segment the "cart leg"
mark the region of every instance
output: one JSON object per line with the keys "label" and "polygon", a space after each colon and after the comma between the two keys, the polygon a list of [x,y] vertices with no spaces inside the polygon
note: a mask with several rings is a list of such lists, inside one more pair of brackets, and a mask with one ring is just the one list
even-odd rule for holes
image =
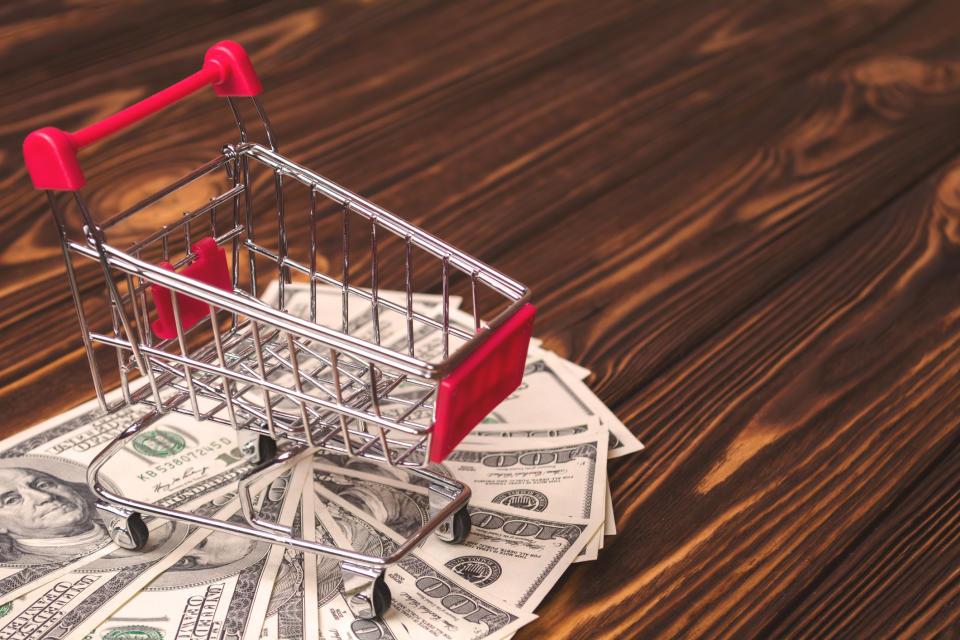
{"label": "cart leg", "polygon": [[237,430],[237,439],[238,445],[241,451],[253,464],[258,465],[271,459],[276,455],[277,449],[277,444],[275,440],[269,436],[244,429]]}
{"label": "cart leg", "polygon": [[137,434],[151,426],[162,414],[154,409],[127,427],[96,455],[87,468],[87,483],[92,493],[97,497],[96,508],[106,528],[108,534],[115,543],[122,548],[130,550],[138,550],[144,547],[148,538],[148,530],[138,512],[110,501],[98,479],[101,468],[119,451],[123,448],[126,442]]}
{"label": "cart leg", "polygon": [[98,512],[105,525],[112,540],[119,546],[124,549],[135,551],[142,549],[146,544],[148,537],[148,530],[139,513],[123,507],[98,500],[96,506]]}
{"label": "cart leg", "polygon": [[383,577],[383,570],[364,567],[348,562],[341,562],[341,569],[344,588],[344,596],[354,616],[358,618],[369,619],[381,616],[389,607],[391,603],[391,593]]}
{"label": "cart leg", "polygon": [[[465,505],[440,523],[435,532],[440,539],[451,544],[457,544],[464,541],[469,535],[471,528],[471,519]],[[463,485],[451,480],[447,482],[431,482],[429,489],[429,502],[431,517],[437,514],[459,496],[463,489]]]}

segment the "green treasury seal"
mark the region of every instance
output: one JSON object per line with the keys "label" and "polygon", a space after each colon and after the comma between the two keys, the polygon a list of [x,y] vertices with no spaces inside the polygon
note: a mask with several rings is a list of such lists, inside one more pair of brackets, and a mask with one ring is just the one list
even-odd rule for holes
{"label": "green treasury seal", "polygon": [[152,627],[140,625],[134,625],[127,627],[118,627],[105,632],[102,636],[102,640],[162,640],[163,636],[162,632],[158,629]]}
{"label": "green treasury seal", "polygon": [[170,431],[156,429],[138,435],[133,438],[132,443],[133,448],[139,453],[144,455],[156,457],[166,457],[177,454],[185,448],[186,442],[184,438],[178,434]]}

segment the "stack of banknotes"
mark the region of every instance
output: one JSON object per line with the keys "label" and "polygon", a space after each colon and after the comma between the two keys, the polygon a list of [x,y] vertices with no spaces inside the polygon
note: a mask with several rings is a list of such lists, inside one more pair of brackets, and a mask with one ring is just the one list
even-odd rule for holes
{"label": "stack of banknotes", "polygon": [[[127,407],[107,415],[92,401],[0,442],[0,640],[53,638],[128,639],[474,638],[507,638],[535,617],[537,607],[570,564],[596,559],[606,537],[617,533],[607,477],[607,460],[638,451],[643,446],[583,382],[590,372],[544,349],[536,339],[531,342],[522,385],[473,431],[440,466],[441,471],[470,485],[472,532],[464,543],[450,545],[432,536],[384,573],[393,601],[387,613],[374,620],[355,619],[343,596],[340,567],[335,560],[175,521],[146,518],[150,533],[146,547],[136,553],[119,549],[108,537],[85,483],[86,466],[111,438],[145,412],[144,407]],[[388,554],[429,518],[428,490],[403,471],[360,459],[318,453],[260,484],[255,500],[260,516],[290,527],[294,535],[378,556]],[[105,483],[131,497],[216,518],[241,520],[235,482],[250,466],[228,427],[170,412],[138,436],[104,468]],[[283,295],[287,311],[308,316],[312,293],[303,285],[286,285]],[[419,295],[414,299],[419,313],[437,312],[443,302],[438,296]],[[319,323],[324,299],[341,292],[322,289],[313,292]],[[276,305],[278,289],[275,283],[262,294],[265,301]],[[450,319],[472,324],[472,317],[451,307]]]}

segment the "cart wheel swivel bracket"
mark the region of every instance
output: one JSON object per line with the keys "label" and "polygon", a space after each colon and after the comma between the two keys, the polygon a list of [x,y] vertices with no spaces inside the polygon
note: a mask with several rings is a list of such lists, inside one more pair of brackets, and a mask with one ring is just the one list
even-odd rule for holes
{"label": "cart wheel swivel bracket", "polygon": [[[469,535],[470,525],[469,516],[465,506],[451,514],[440,523],[435,530],[435,535],[444,542],[455,543],[461,542]],[[437,482],[432,482],[429,487],[429,505],[431,518],[438,514],[459,496],[460,491],[451,486],[447,486]]]}
{"label": "cart wheel swivel bracket", "polygon": [[136,551],[144,547],[148,538],[148,531],[139,513],[126,508],[101,501],[97,501],[96,508],[107,529],[107,533],[114,542],[120,547],[127,550]]}
{"label": "cart wheel swivel bracket", "polygon": [[385,582],[383,569],[370,568],[344,561],[340,563],[343,583],[343,594],[355,618],[370,619],[380,616],[389,609],[391,602],[391,594],[388,586]]}

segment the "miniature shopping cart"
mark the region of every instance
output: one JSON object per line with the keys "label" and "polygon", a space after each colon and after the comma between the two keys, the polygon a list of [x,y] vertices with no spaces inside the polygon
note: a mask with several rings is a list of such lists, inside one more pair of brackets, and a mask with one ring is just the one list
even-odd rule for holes
{"label": "miniature shopping cart", "polygon": [[[449,542],[462,541],[469,533],[468,487],[426,466],[442,460],[470,430],[520,383],[534,316],[526,287],[383,209],[281,155],[258,95],[262,87],[244,50],[234,42],[221,42],[207,51],[202,71],[91,126],[69,133],[49,126],[31,133],[24,143],[25,159],[35,187],[46,190],[61,241],[68,279],[97,396],[107,412],[141,403],[150,411],[118,435],[92,462],[86,476],[114,542],[127,549],[143,548],[148,536],[141,514],[181,520],[339,559],[348,601],[358,617],[378,616],[391,602],[382,572],[432,532]],[[291,536],[290,529],[260,517],[250,496],[257,479],[309,454],[326,451],[348,461],[367,460],[410,471],[429,486],[430,520],[388,556],[378,557]],[[85,183],[76,152],[209,85],[228,102],[240,135],[210,161],[106,220],[97,221],[78,191]],[[108,460],[167,411],[221,423],[235,429],[243,452],[256,464],[239,479],[240,506],[246,522],[218,520],[125,497],[105,486],[98,476]],[[285,312],[284,287],[299,279],[310,288],[309,318]],[[456,282],[472,306],[473,323],[453,323],[449,304]],[[429,314],[415,305],[414,280],[440,291],[440,304]],[[335,291],[337,322],[322,321],[317,288]],[[255,109],[266,143],[252,142],[244,122]],[[103,387],[119,378],[123,400],[109,407]],[[280,285],[275,301],[262,301],[257,287],[276,278]],[[404,295],[382,296],[385,278],[403,282]],[[160,224],[158,216],[175,209],[173,221]]]}

